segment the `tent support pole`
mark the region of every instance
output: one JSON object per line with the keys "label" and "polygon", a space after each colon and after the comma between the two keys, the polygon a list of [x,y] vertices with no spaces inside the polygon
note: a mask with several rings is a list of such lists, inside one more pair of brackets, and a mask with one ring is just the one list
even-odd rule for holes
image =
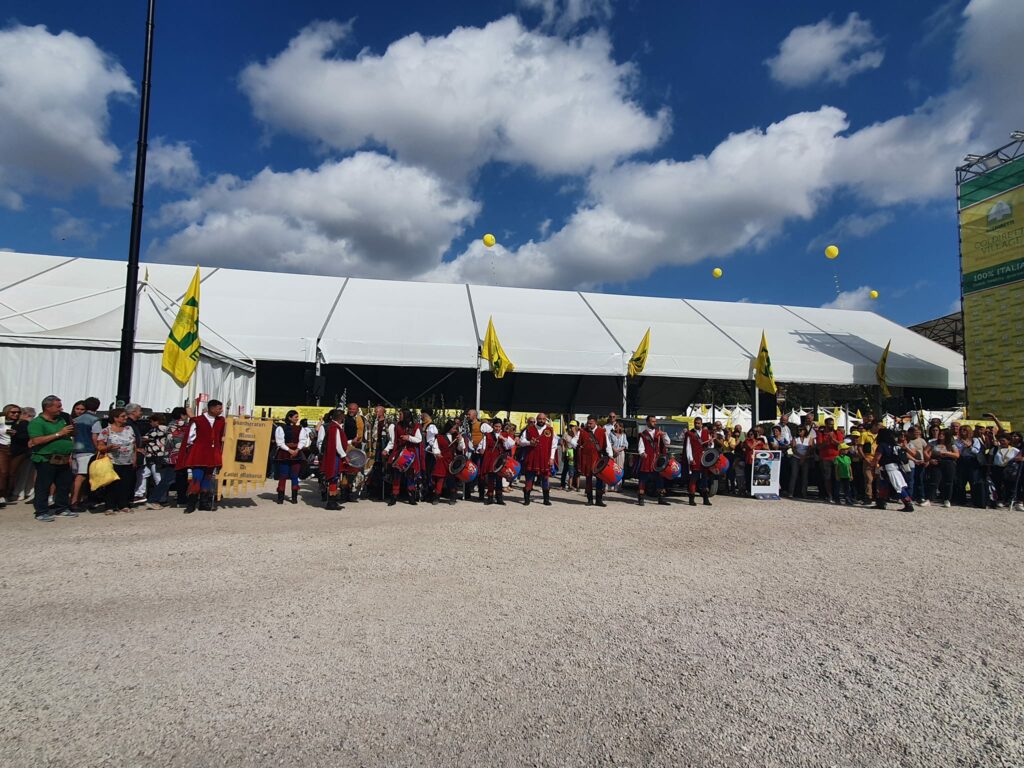
{"label": "tent support pole", "polygon": [[480,361],[478,357],[476,371],[475,407],[478,413],[478,419],[481,403],[481,372]]}
{"label": "tent support pole", "polygon": [[624,376],[622,382],[622,411],[621,411],[623,418],[627,417],[628,387],[628,376]]}
{"label": "tent support pole", "polygon": [[756,427],[760,420],[759,417],[759,389],[756,382],[756,373],[752,388],[753,396],[753,422],[752,427]]}

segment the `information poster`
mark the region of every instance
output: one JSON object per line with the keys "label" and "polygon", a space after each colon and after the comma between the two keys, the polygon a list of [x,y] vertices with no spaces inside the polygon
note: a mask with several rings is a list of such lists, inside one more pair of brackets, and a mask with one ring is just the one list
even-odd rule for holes
{"label": "information poster", "polygon": [[782,451],[760,450],[754,452],[753,463],[751,470],[751,495],[755,498],[766,500],[778,500],[780,488],[782,459]]}
{"label": "information poster", "polygon": [[249,419],[228,417],[226,421],[223,455],[223,465],[219,475],[218,495],[235,495],[240,492],[247,492],[251,488],[261,488],[266,480],[266,471],[270,446],[272,439],[273,421],[269,419]]}

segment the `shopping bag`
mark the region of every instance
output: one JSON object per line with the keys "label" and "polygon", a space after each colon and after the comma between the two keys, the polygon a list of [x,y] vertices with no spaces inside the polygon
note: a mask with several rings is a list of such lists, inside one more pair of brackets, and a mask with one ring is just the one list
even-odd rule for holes
{"label": "shopping bag", "polygon": [[89,467],[89,481],[91,490],[95,491],[117,481],[118,476],[108,455],[93,460]]}

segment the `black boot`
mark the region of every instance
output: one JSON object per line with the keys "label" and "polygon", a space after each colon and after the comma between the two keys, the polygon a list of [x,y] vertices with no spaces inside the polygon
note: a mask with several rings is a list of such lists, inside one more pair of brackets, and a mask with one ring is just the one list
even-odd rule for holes
{"label": "black boot", "polygon": [[276,503],[280,505],[283,504],[285,494],[283,490],[279,490],[277,493],[277,498]]}
{"label": "black boot", "polygon": [[530,494],[531,496],[531,491],[529,490],[524,490],[524,505],[530,505],[531,501]]}
{"label": "black boot", "polygon": [[456,505],[457,497],[457,492],[453,488],[449,495],[448,504],[452,506]]}
{"label": "black boot", "polygon": [[703,505],[705,506],[712,506],[709,496],[707,492],[702,493]]}
{"label": "black boot", "polygon": [[689,505],[692,506],[696,506],[695,500],[695,496],[692,492],[688,495],[689,501]]}
{"label": "black boot", "polygon": [[394,495],[390,495],[392,496],[389,496],[387,502],[387,506],[394,506],[396,503],[396,498]]}
{"label": "black boot", "polygon": [[607,506],[603,500],[603,496],[604,492],[602,491],[596,491],[596,506],[601,507],[605,507]]}
{"label": "black boot", "polygon": [[297,504],[298,502],[299,492],[299,488],[292,488],[291,493],[291,504]]}
{"label": "black boot", "polygon": [[409,505],[418,505],[418,491],[414,490],[408,490],[408,501]]}
{"label": "black boot", "polygon": [[493,505],[495,502],[493,497],[491,496],[487,496],[484,501],[484,505],[486,506]]}
{"label": "black boot", "polygon": [[664,494],[660,494],[658,498],[658,504],[667,506],[670,505],[668,500]]}
{"label": "black boot", "polygon": [[594,506],[593,492],[588,490],[586,493],[587,503],[586,501],[586,506]]}
{"label": "black boot", "polygon": [[543,501],[543,505],[547,506],[551,506],[550,495],[550,491],[547,487],[542,489]]}
{"label": "black boot", "polygon": [[914,507],[911,501],[908,500],[904,502],[903,511],[908,512],[914,512]]}
{"label": "black boot", "polygon": [[431,501],[431,505],[438,505],[439,501],[439,496],[435,492],[432,496]]}
{"label": "black boot", "polygon": [[186,499],[184,514],[190,514],[194,512],[196,508],[198,499],[197,495],[193,494],[189,494]]}
{"label": "black boot", "polygon": [[326,510],[335,511],[342,509],[338,501],[338,496],[329,496],[325,508]]}
{"label": "black boot", "polygon": [[643,495],[638,495],[638,505],[641,506],[645,506],[645,496]]}

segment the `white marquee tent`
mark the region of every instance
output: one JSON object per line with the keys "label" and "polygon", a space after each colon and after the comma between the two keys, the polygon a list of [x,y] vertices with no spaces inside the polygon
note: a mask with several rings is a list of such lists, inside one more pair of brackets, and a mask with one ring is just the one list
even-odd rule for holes
{"label": "white marquee tent", "polygon": [[[363,381],[370,366],[383,370],[397,367],[463,372],[471,383],[478,365],[478,346],[490,317],[517,372],[498,383],[484,375],[484,407],[502,407],[558,390],[557,381],[571,382],[564,389],[579,408],[619,403],[628,358],[650,326],[651,348],[646,370],[636,385],[640,390],[688,392],[685,381],[749,379],[762,330],[766,333],[777,379],[781,382],[875,385],[875,366],[888,340],[893,340],[887,368],[890,386],[958,390],[964,387],[963,360],[958,354],[871,312],[456,284],[423,283],[203,268],[201,308],[205,360],[199,387],[239,406],[254,404],[253,363],[314,363],[344,367]],[[30,402],[46,389],[77,395],[112,393],[122,309],[124,262],[3,252],[4,280],[0,287],[0,397]],[[159,350],[194,267],[149,263],[140,306],[136,398],[161,407],[181,401],[181,392],[159,369]],[[67,365],[62,354],[74,350],[76,364]]]}

